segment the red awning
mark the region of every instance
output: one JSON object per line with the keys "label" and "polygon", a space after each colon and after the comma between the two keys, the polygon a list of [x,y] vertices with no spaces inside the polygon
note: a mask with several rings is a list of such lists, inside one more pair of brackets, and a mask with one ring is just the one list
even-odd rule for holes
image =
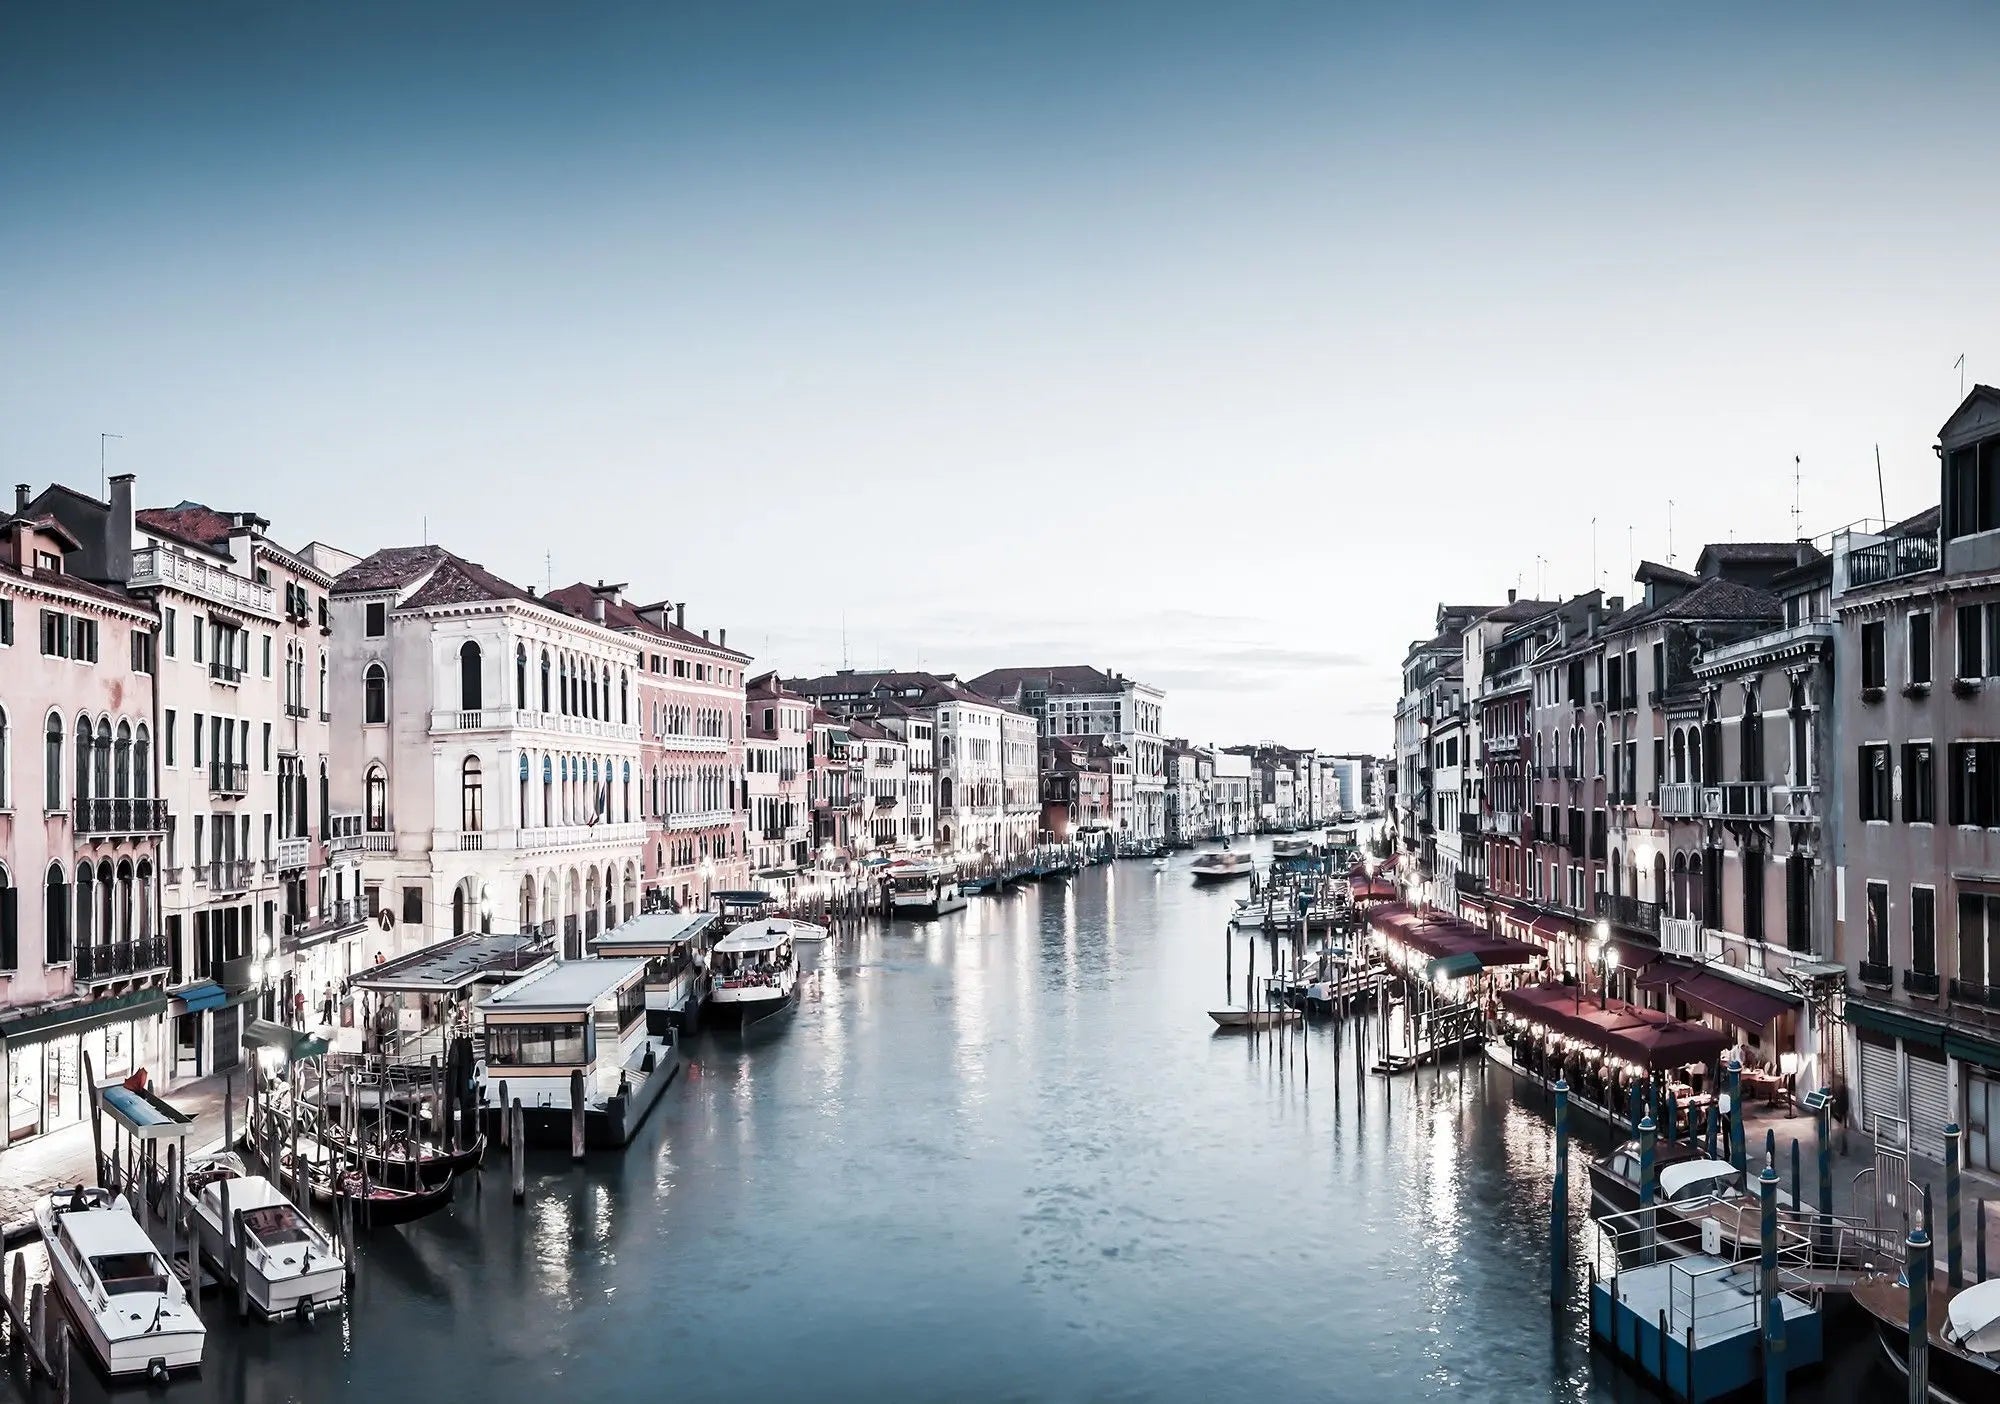
{"label": "red awning", "polygon": [[1663,954],[1658,947],[1626,937],[1613,934],[1611,938],[1612,945],[1618,951],[1620,967],[1630,970],[1642,969],[1661,960]]}
{"label": "red awning", "polygon": [[1641,985],[1666,989],[1690,1005],[1718,1017],[1745,1031],[1760,1031],[1784,1013],[1800,1006],[1797,998],[1755,988],[1708,969],[1687,966],[1678,962],[1663,962],[1640,977]]}
{"label": "red awning", "polygon": [[1531,1020],[1567,1037],[1576,1038],[1614,1056],[1651,1069],[1669,1068],[1714,1057],[1730,1042],[1720,1031],[1616,1000],[1593,1001],[1576,986],[1523,986],[1500,994],[1501,1005],[1520,1018]]}

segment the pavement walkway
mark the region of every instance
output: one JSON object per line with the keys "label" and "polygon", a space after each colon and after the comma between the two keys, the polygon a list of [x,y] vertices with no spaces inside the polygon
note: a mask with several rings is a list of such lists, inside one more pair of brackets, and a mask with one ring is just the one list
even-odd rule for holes
{"label": "pavement walkway", "polygon": [[[56,1188],[95,1183],[93,1140],[88,1120],[23,1142],[0,1152],[0,1227],[9,1246],[16,1241],[21,1226],[31,1220],[34,1202]],[[222,1077],[206,1077],[159,1094],[173,1107],[195,1116],[196,1124],[186,1141],[190,1152],[206,1152],[221,1145],[223,1137],[223,1102],[226,1084]],[[236,1126],[241,1127],[248,1077],[237,1077]]]}

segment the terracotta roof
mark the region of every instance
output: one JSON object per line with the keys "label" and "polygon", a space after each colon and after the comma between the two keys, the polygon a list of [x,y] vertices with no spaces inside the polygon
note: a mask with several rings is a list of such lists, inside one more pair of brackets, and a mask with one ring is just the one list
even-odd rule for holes
{"label": "terracotta roof", "polygon": [[1934,534],[1939,528],[1941,521],[1941,505],[1933,505],[1888,528],[1886,535],[1896,537]]}
{"label": "terracotta roof", "polygon": [[9,514],[0,520],[0,527],[22,524],[41,532],[56,536],[66,543],[69,550],[76,550],[82,545],[73,532],[51,513],[44,512],[32,516]]}
{"label": "terracotta roof", "polygon": [[863,719],[854,719],[847,724],[850,736],[856,739],[871,741],[886,741],[895,739],[888,730],[873,722]]}
{"label": "terracotta roof", "polygon": [[808,678],[786,679],[785,686],[799,695],[824,698],[850,694],[867,695],[878,692],[891,693],[912,690],[927,690],[935,686],[949,685],[944,677],[925,671],[903,672],[888,670],[850,670]]}
{"label": "terracotta roof", "polygon": [[1783,618],[1783,606],[1778,597],[1766,590],[1721,578],[1713,578],[1683,594],[1654,606],[1628,611],[1606,626],[1606,634],[1621,633],[1643,624],[1668,621],[1740,620],[1758,622],[1777,622]]}
{"label": "terracotta roof", "polygon": [[[746,662],[750,660],[750,655],[736,651],[669,621],[663,625],[648,621],[632,604],[605,598],[605,626],[617,630],[662,639],[679,645],[706,650]],[[541,599],[581,619],[594,621],[594,601],[600,597],[595,589],[584,581],[547,592]]]}
{"label": "terracotta roof", "polygon": [[135,513],[135,521],[140,528],[172,537],[180,541],[213,551],[226,553],[230,538],[236,527],[235,518],[199,503],[184,501],[175,507],[141,509]]}
{"label": "terracotta roof", "polygon": [[1003,668],[991,670],[967,681],[966,688],[993,697],[1017,696],[1024,690],[1040,691],[1054,695],[1106,695],[1119,693],[1133,680],[1117,678],[1100,669],[1087,665],[1063,665],[1052,667]]}
{"label": "terracotta roof", "polygon": [[1559,602],[1522,599],[1492,609],[1484,616],[1488,621],[1517,622],[1535,618],[1559,607]]}
{"label": "terracotta roof", "polygon": [[422,581],[415,591],[400,601],[401,609],[508,599],[540,604],[530,592],[439,546],[389,548],[381,549],[341,574],[333,581],[332,594],[339,595],[401,590]]}

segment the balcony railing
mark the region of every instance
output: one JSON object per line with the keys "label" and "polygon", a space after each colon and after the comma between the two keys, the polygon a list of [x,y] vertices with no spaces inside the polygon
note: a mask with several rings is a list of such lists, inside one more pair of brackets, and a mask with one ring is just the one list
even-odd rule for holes
{"label": "balcony railing", "polygon": [[309,860],[310,841],[307,837],[285,837],[277,841],[276,864],[280,871],[292,870],[305,867]]}
{"label": "balcony railing", "polygon": [[1688,783],[1668,783],[1661,785],[1659,792],[1659,807],[1663,818],[1694,818],[1699,816],[1699,787]]}
{"label": "balcony railing", "polygon": [[635,724],[527,709],[503,708],[441,709],[430,712],[430,729],[433,734],[469,731],[526,728],[615,741],[635,741],[639,739],[639,727]]}
{"label": "balcony railing", "polygon": [[1629,928],[1657,937],[1660,929],[1660,908],[1658,903],[1640,900],[1630,896],[1598,892],[1595,899],[1595,911],[1598,916]]}
{"label": "balcony railing", "polygon": [[1937,536],[1910,536],[1888,539],[1875,544],[1854,549],[1848,555],[1848,586],[1855,587],[1870,585],[1937,568],[1940,562],[1939,542]]}
{"label": "balcony railing", "polygon": [[306,719],[309,714],[309,709],[301,703],[287,702],[285,706],[286,715],[290,718],[297,719]]}
{"label": "balcony railing", "polygon": [[1789,822],[1817,822],[1820,817],[1820,794],[1817,785],[1799,786],[1773,786],[1771,793],[1771,807],[1776,816]]}
{"label": "balcony railing", "polygon": [[1454,888],[1460,893],[1471,895],[1483,894],[1486,890],[1486,880],[1480,875],[1460,871],[1454,874]]}
{"label": "balcony railing", "polygon": [[211,762],[209,773],[209,788],[212,795],[241,795],[247,792],[248,772],[248,763],[220,762]]}
{"label": "balcony railing", "polygon": [[329,851],[336,854],[353,851],[374,852],[389,852],[394,850],[394,835],[385,831],[368,831],[368,832],[337,834],[328,840]]}
{"label": "balcony railing", "polygon": [[1458,830],[1461,835],[1467,837],[1477,837],[1481,832],[1479,817],[1476,811],[1461,810],[1458,821]]}
{"label": "balcony railing", "polygon": [[209,864],[209,886],[211,891],[236,892],[247,890],[252,882],[254,864],[253,860],[215,860]]}
{"label": "balcony railing", "polygon": [[169,967],[171,959],[169,944],[163,936],[157,936],[106,944],[77,946],[72,954],[75,979],[86,982],[104,982],[156,973]]}
{"label": "balcony railing", "polygon": [[1659,920],[1659,938],[1662,951],[1695,959],[1705,958],[1707,953],[1701,922],[1692,918],[1679,918],[1662,914]]}
{"label": "balcony railing", "polygon": [[240,684],[244,671],[235,664],[214,658],[209,665],[209,674],[212,680],[232,684]]}
{"label": "balcony railing", "polygon": [[1486,831],[1498,835],[1517,838],[1522,832],[1522,819],[1519,814],[1496,812],[1486,816]]}
{"label": "balcony railing", "polygon": [[1954,978],[1950,983],[1950,995],[1954,1002],[1992,1009],[2000,1009],[2000,986],[1975,984]]}
{"label": "balcony railing", "polygon": [[1940,982],[1939,974],[1934,971],[1923,971],[1907,968],[1902,971],[1902,987],[1910,994],[1923,997],[1935,997],[1939,994]]}
{"label": "balcony railing", "polygon": [[133,551],[131,584],[136,587],[169,585],[234,608],[272,617],[275,612],[273,587],[247,579],[201,561],[156,547]]}
{"label": "balcony railing", "polygon": [[74,831],[80,836],[118,836],[162,833],[166,827],[167,805],[164,799],[117,798],[113,799],[82,799],[74,802]]}

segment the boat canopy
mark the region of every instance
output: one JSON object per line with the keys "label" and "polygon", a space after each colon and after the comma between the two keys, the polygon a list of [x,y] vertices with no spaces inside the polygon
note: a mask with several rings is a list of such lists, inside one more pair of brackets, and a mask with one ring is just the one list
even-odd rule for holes
{"label": "boat canopy", "polygon": [[1733,1163],[1723,1160],[1702,1158],[1666,1166],[1659,1171],[1660,1189],[1664,1199],[1671,1201],[1691,1186],[1713,1182],[1717,1185],[1737,1179],[1738,1173]]}
{"label": "boat canopy", "polygon": [[173,1138],[182,1141],[194,1128],[195,1118],[167,1103],[149,1091],[131,1087],[120,1081],[101,1086],[98,1090],[99,1102],[112,1119],[129,1133],[142,1140]]}
{"label": "boat canopy", "polygon": [[[776,899],[768,892],[757,890],[728,890],[711,893],[712,900],[723,907],[755,907],[769,904]],[[775,873],[780,873],[784,870],[769,870]]]}
{"label": "boat canopy", "polygon": [[635,917],[591,939],[591,946],[599,955],[623,955],[664,948],[691,941],[716,924],[718,914],[711,912],[680,913],[656,912]]}
{"label": "boat canopy", "polygon": [[1944,1333],[1947,1338],[1968,1351],[1985,1354],[2000,1352],[2000,1279],[1991,1279],[1959,1292],[1949,1301]]}
{"label": "boat canopy", "polygon": [[712,948],[714,953],[725,955],[774,949],[793,936],[792,924],[785,920],[740,927],[723,938]]}

